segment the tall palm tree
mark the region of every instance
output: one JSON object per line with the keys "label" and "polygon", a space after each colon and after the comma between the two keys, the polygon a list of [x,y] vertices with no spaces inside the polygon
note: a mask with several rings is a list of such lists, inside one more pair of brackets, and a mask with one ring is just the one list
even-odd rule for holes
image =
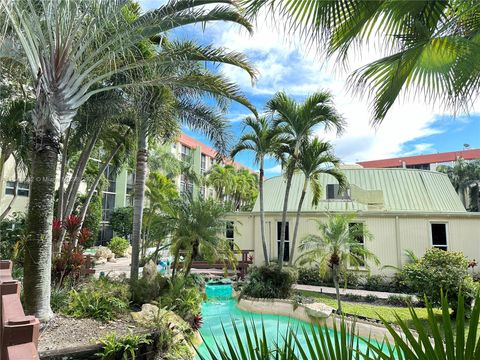
{"label": "tall palm tree", "polygon": [[[143,69],[149,66],[178,66],[178,58],[154,56],[148,59],[138,59],[142,42],[158,35],[162,36],[168,31],[188,24],[222,20],[238,23],[251,31],[251,25],[238,12],[229,0],[173,0],[152,11],[146,12],[133,21],[125,16],[126,2],[114,0],[93,1],[89,0],[67,1],[41,0],[1,1],[0,12],[8,23],[7,31],[2,33],[1,46],[19,42],[18,51],[7,53],[13,56],[22,53],[30,74],[30,79],[35,91],[36,104],[32,114],[34,139],[31,174],[32,179],[27,223],[29,239],[25,257],[24,277],[25,303],[27,313],[34,314],[41,320],[49,320],[53,314],[50,308],[51,232],[56,174],[60,139],[69,126],[78,109],[94,94],[123,86],[142,83],[172,85],[178,82],[178,75],[170,72],[156,73],[156,78],[138,79],[136,70]],[[193,88],[204,82],[197,77],[189,77],[189,84]],[[110,79],[117,74],[124,78],[123,84],[111,84]],[[203,60],[207,54],[203,52],[196,52],[197,61]],[[99,88],[94,88],[94,84],[108,84]],[[209,4],[220,4],[215,7],[204,6]]]}
{"label": "tall palm tree", "polygon": [[258,178],[261,234],[263,252],[265,264],[268,265],[269,261],[268,251],[265,232],[264,194],[263,181],[264,183],[264,162],[266,156],[276,154],[280,148],[281,142],[279,135],[281,128],[272,126],[267,117],[262,116],[257,119],[248,116],[244,121],[244,126],[252,130],[247,133],[243,133],[238,142],[233,148],[230,155],[234,157],[239,153],[243,151],[250,151],[255,153],[255,162],[259,167],[259,178]]}
{"label": "tall palm tree", "polygon": [[282,215],[278,263],[281,269],[283,265],[286,229],[286,221],[289,197],[293,176],[296,169],[300,154],[300,150],[303,144],[309,140],[315,130],[322,126],[326,130],[335,129],[337,133],[341,133],[344,128],[344,119],[337,111],[334,106],[331,94],[327,91],[319,91],[307,97],[303,103],[298,103],[284,92],[277,92],[272,99],[268,101],[266,106],[268,111],[272,116],[274,126],[281,127],[282,134],[285,144],[280,150],[283,154],[284,159],[283,163],[286,179],[286,187]]}
{"label": "tall palm tree", "polygon": [[317,265],[322,276],[330,269],[336,290],[336,294],[338,306],[338,310],[341,314],[341,304],[339,288],[339,279],[342,271],[347,271],[348,267],[352,267],[357,269],[361,266],[369,268],[368,259],[378,265],[379,261],[377,257],[362,244],[358,241],[360,238],[365,239],[371,238],[365,224],[360,223],[354,224],[355,216],[353,215],[337,214],[339,215],[328,215],[327,222],[317,221],[318,227],[318,235],[309,235],[302,240],[299,248],[302,253],[297,260],[300,265],[309,264],[313,264]]}
{"label": "tall palm tree", "polygon": [[305,143],[301,146],[299,161],[297,166],[304,176],[304,183],[298,205],[290,255],[289,260],[289,265],[292,265],[295,252],[297,238],[301,211],[307,191],[310,185],[313,194],[312,201],[312,205],[317,206],[322,192],[320,178],[321,174],[327,174],[333,176],[339,184],[340,191],[346,190],[347,184],[347,179],[338,167],[341,161],[332,153],[332,145],[328,142],[323,142],[316,138],[311,141]]}
{"label": "tall palm tree", "polygon": [[243,3],[251,14],[256,14],[262,9],[271,9],[274,16],[282,16],[286,23],[286,32],[297,32],[306,39],[306,43],[319,47],[320,51],[330,56],[335,55],[339,57],[339,63],[344,63],[349,55],[362,45],[371,46],[378,43],[377,48],[383,50],[383,57],[356,70],[349,79],[353,87],[361,94],[372,94],[373,121],[381,122],[398,97],[403,93],[410,93],[420,99],[430,101],[455,110],[463,110],[474,102],[479,95],[480,83],[480,45],[478,38],[480,31],[480,22],[478,16],[480,5],[476,0],[459,1],[455,0],[434,1],[426,0],[381,0],[377,1],[327,0],[244,0]]}

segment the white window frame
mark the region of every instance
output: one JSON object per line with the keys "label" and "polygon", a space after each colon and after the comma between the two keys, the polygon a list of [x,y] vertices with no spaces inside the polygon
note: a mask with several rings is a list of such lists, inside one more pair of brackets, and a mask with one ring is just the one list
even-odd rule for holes
{"label": "white window frame", "polygon": [[[362,271],[367,269],[366,264],[366,259],[364,259],[364,265],[357,268],[349,264],[347,268],[350,270],[360,270]],[[366,221],[358,220],[353,221],[349,222],[349,227],[350,225],[351,224],[362,224],[364,230],[366,226]],[[366,248],[366,241],[364,233],[363,233],[362,237],[363,241],[362,244],[363,248]]]}
{"label": "white window frame", "polygon": [[[429,225],[430,245],[431,247],[441,249],[447,251],[449,250],[449,223],[446,221],[429,221]],[[433,236],[432,225],[434,224],[441,224],[445,225],[445,227],[446,245],[434,245],[433,242]]]}
{"label": "white window frame", "polygon": [[[5,195],[15,196],[14,195],[15,185],[15,181],[6,181],[5,190]],[[13,193],[9,193],[6,191],[10,190]],[[11,185],[12,184],[14,185]]]}

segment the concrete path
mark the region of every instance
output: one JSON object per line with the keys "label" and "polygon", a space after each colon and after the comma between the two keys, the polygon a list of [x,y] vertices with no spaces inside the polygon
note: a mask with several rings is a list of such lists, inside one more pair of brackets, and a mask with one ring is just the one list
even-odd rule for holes
{"label": "concrete path", "polygon": [[[363,290],[357,289],[348,289],[340,288],[340,295],[358,295],[364,297],[368,295],[372,295],[376,296],[380,299],[386,299],[391,295],[410,296],[406,294],[402,294],[385,292]],[[323,293],[331,295],[335,295],[336,293],[335,288],[330,287],[320,286],[305,285],[295,284],[294,287],[295,289],[320,293]]]}
{"label": "concrete path", "polygon": [[102,271],[105,275],[114,276],[121,276],[125,275],[126,277],[130,277],[130,269],[131,257],[123,257],[121,258],[116,258],[114,262],[108,262],[104,264],[100,264],[95,266],[95,276],[98,277]]}

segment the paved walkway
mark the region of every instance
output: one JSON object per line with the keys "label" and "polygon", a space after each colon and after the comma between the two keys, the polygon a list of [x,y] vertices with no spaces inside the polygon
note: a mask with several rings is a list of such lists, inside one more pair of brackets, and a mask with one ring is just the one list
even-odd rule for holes
{"label": "paved walkway", "polygon": [[[386,299],[391,295],[410,296],[406,294],[402,294],[385,292],[374,291],[355,289],[348,289],[340,288],[340,295],[358,295],[364,297],[368,295],[372,295],[376,296],[380,299]],[[298,290],[310,291],[312,292],[323,293],[331,295],[335,295],[336,293],[335,288],[330,287],[320,286],[305,285],[295,284],[294,288]]]}

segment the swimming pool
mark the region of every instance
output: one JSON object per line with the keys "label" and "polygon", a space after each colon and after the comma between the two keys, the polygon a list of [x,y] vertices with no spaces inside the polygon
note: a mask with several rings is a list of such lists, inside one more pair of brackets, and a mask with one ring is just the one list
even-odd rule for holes
{"label": "swimming pool", "polygon": [[[249,325],[253,320],[258,332],[261,328],[263,323],[266,331],[267,339],[272,340],[272,344],[278,340],[281,344],[282,335],[284,335],[289,327],[294,329],[298,328],[297,335],[301,344],[306,344],[305,338],[301,330],[302,327],[310,328],[310,324],[299,320],[277,315],[259,314],[244,311],[239,309],[236,305],[236,300],[232,299],[232,289],[230,285],[207,285],[206,289],[208,300],[202,304],[203,325],[200,331],[204,339],[204,343],[198,348],[199,352],[208,359],[206,343],[215,350],[215,340],[224,345],[224,338],[222,324],[227,334],[234,336],[234,332],[232,322],[234,320],[242,338],[245,338],[245,330],[243,322],[244,317]],[[363,353],[367,348],[366,343],[361,339],[359,339],[359,348]],[[333,330],[330,331],[333,337]]]}

